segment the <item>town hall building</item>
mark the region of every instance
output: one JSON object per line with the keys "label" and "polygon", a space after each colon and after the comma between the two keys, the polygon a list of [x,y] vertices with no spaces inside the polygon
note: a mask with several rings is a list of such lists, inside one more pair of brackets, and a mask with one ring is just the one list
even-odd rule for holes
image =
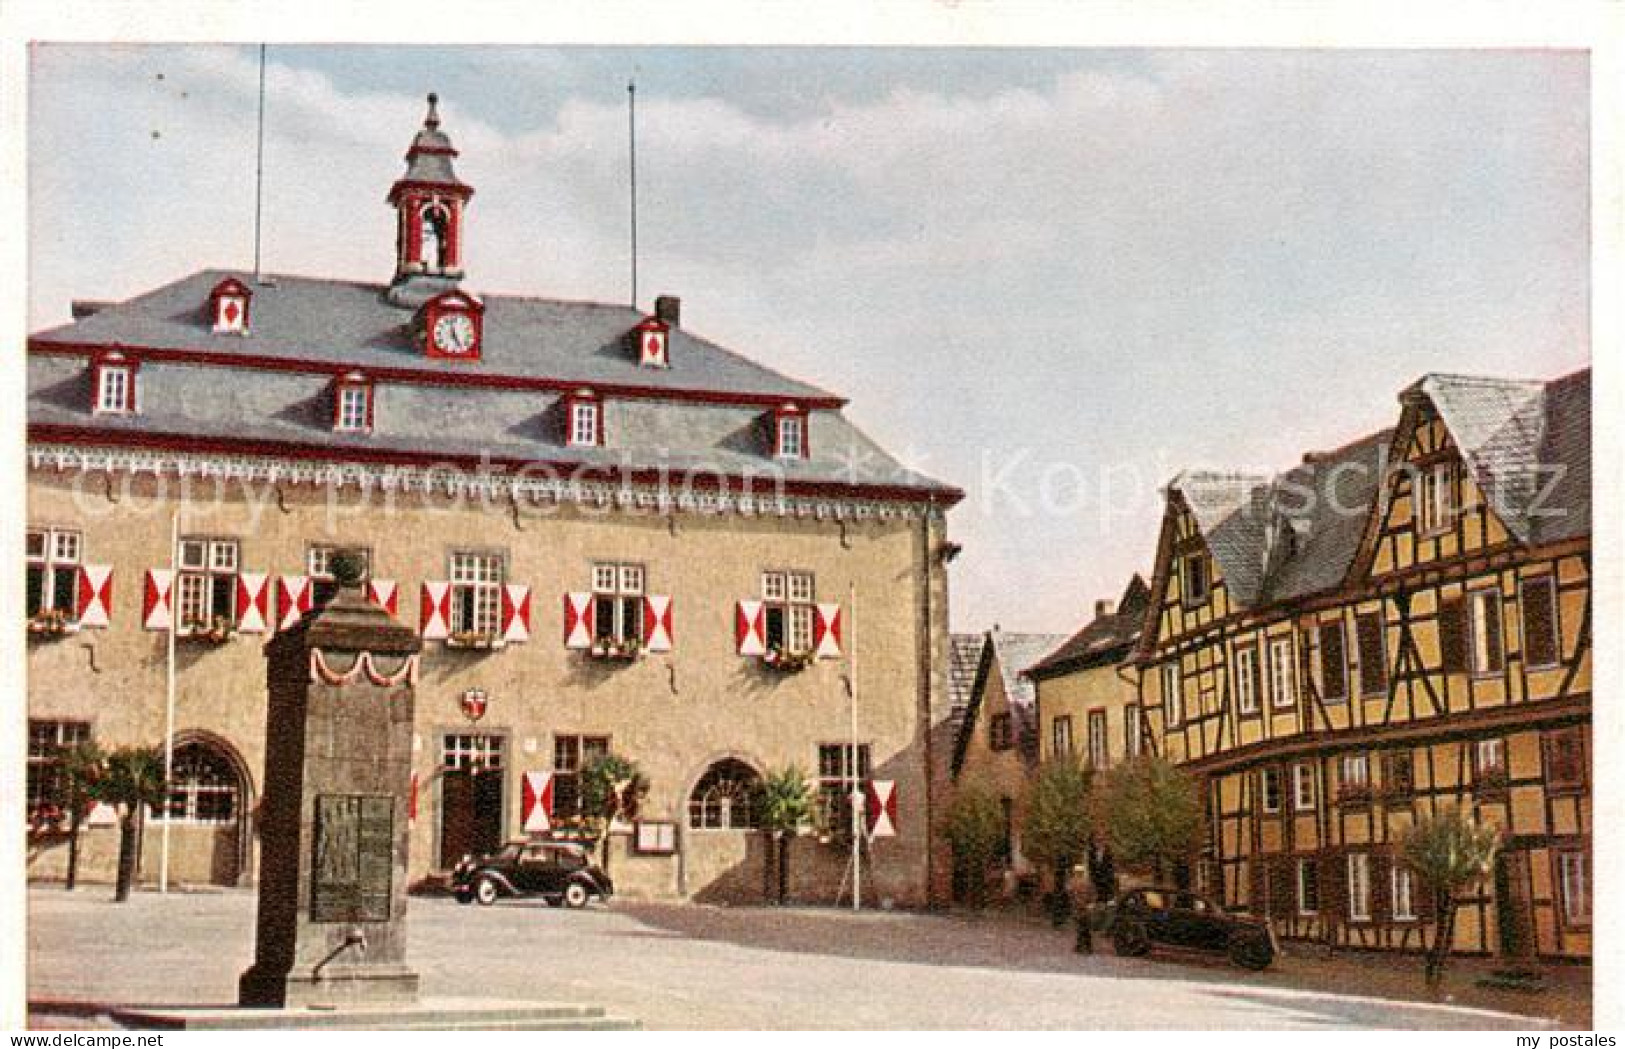
{"label": "town hall building", "polygon": [[[947,511],[962,493],[902,466],[846,419],[843,398],[776,372],[691,332],[670,295],[646,313],[633,306],[479,294],[464,247],[476,207],[432,98],[388,199],[397,243],[389,283],[204,269],[122,302],[75,302],[72,322],[28,339],[27,546],[30,876],[57,877],[64,871],[62,754],[77,741],[162,747],[173,708],[170,878],[184,883],[252,883],[267,731],[264,642],[320,604],[334,588],[329,562],[338,550],[361,552],[369,595],[423,637],[414,743],[411,878],[420,881],[511,838],[570,834],[581,812],[581,769],[608,752],[630,758],[649,779],[639,811],[612,834],[612,874],[623,893],[670,898],[759,899],[763,850],[749,797],[770,772],[797,767],[817,789],[822,817],[794,854],[793,897],[830,901],[848,884],[852,795],[863,797],[865,898],[923,905],[933,876],[931,730],[947,713]],[[96,814],[84,838],[83,877],[110,877],[117,835]],[[154,880],[163,813],[147,820],[142,878]]]}

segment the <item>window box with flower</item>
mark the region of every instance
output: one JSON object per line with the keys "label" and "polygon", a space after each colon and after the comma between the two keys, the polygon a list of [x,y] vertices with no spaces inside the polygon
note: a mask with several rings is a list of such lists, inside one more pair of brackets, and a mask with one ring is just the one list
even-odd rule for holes
{"label": "window box with flower", "polygon": [[183,624],[177,635],[177,639],[202,644],[225,644],[237,636],[236,625],[226,617],[217,616],[207,620],[198,620]]}
{"label": "window box with flower", "polygon": [[644,650],[641,640],[633,635],[625,638],[605,637],[596,638],[586,652],[588,657],[596,661],[608,663],[631,663],[641,658]]}
{"label": "window box with flower", "polygon": [[762,658],[762,666],[780,673],[795,673],[804,670],[812,665],[816,657],[811,651],[796,651],[782,647],[771,647]]}
{"label": "window box with flower", "polygon": [[61,609],[47,609],[36,613],[27,622],[28,633],[31,639],[48,640],[76,634],[79,630],[79,624],[71,619],[66,611]]}
{"label": "window box with flower", "polygon": [[502,649],[506,643],[502,637],[494,632],[479,630],[454,630],[446,637],[446,648],[473,651],[492,651]]}

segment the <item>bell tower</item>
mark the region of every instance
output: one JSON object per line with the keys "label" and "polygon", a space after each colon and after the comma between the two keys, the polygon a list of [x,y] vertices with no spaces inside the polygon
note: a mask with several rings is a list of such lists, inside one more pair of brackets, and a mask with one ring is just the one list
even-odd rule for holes
{"label": "bell tower", "polygon": [[396,305],[415,308],[435,296],[454,289],[463,276],[462,243],[465,207],[474,189],[457,178],[452,162],[458,153],[440,127],[437,96],[430,93],[424,125],[415,136],[406,155],[407,171],[392,187],[386,200],[397,210],[396,271],[387,296]]}

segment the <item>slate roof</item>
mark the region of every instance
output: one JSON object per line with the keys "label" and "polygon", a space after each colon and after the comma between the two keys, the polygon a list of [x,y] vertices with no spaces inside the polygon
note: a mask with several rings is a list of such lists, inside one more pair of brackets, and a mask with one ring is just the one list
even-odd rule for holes
{"label": "slate roof", "polygon": [[979,633],[952,633],[949,639],[948,688],[950,706],[948,720],[951,725],[957,727],[964,715],[970,700],[985,639],[984,635]]}
{"label": "slate roof", "polygon": [[1427,375],[1412,389],[1430,399],[1450,431],[1476,481],[1505,527],[1523,543],[1545,543],[1590,533],[1590,369],[1586,369],[1548,383],[1441,374]]}
{"label": "slate roof", "polygon": [[1103,664],[1122,662],[1139,637],[1150,597],[1149,588],[1142,576],[1136,573],[1126,587],[1113,612],[1095,618],[1026,671],[1026,676],[1032,679],[1042,679],[1075,670]]}
{"label": "slate roof", "polygon": [[[130,417],[92,413],[88,362],[80,354],[29,353],[29,426],[71,427],[121,435],[196,437],[293,443],[343,453],[364,451],[476,457],[638,469],[711,470],[731,475],[780,476],[794,482],[915,489],[954,502],[958,491],[900,464],[831,406],[809,412],[809,458],[772,458],[769,405],[782,401],[843,403],[815,387],[797,382],[680,329],[670,332],[670,369],[641,368],[625,335],[644,315],[630,307],[493,295],[486,298],[483,361],[439,362],[426,359],[410,339],[411,311],[388,304],[383,285],[293,277],[255,285],[248,336],[215,335],[203,310],[210,290],[230,273],[208,269],[31,338],[31,349],[47,351],[57,345],[121,346],[139,358],[141,348],[205,351],[229,363],[232,356],[269,358],[280,367],[225,367],[186,359],[141,361],[141,412]],[[496,376],[496,385],[451,385],[405,378],[379,383],[372,433],[335,433],[331,424],[330,373],[394,369]],[[504,387],[503,378],[556,381],[565,391],[581,386],[612,389],[604,398],[605,447],[579,448],[565,443],[562,390]],[[617,397],[615,385],[652,388],[645,396]],[[702,391],[704,399],[685,398],[683,391]]]}
{"label": "slate roof", "polygon": [[[186,349],[242,357],[263,357],[359,368],[459,369],[479,375],[554,380],[585,385],[623,385],[675,391],[689,390],[795,399],[831,399],[829,392],[789,378],[684,330],[672,330],[669,340],[670,368],[641,367],[626,336],[646,315],[629,306],[497,295],[479,296],[485,307],[482,360],[468,363],[428,361],[412,338],[413,311],[387,302],[387,285],[294,276],[275,276],[255,283],[250,274],[209,268],[78,320],[31,336],[31,344],[116,343],[132,348]],[[229,276],[250,286],[252,330],[250,335],[214,334],[205,309],[210,289]]]}
{"label": "slate roof", "polygon": [[[1288,601],[1334,589],[1346,581],[1373,513],[1381,513],[1384,483],[1403,453],[1413,412],[1407,411],[1400,428],[1371,434],[1333,452],[1308,454],[1299,466],[1275,476],[1199,471],[1182,472],[1169,483],[1169,495],[1189,508],[1223,576],[1232,601],[1242,608]],[[1436,408],[1476,480],[1511,533],[1525,543],[1543,543],[1590,534],[1590,370],[1546,382],[1428,374],[1400,395],[1408,406],[1424,399]]]}
{"label": "slate roof", "polygon": [[[1011,711],[1018,752],[1026,763],[1036,762],[1038,747],[1035,684],[1022,673],[1064,640],[1064,634],[1011,633],[995,628],[982,635],[968,635],[976,640],[975,673],[962,714],[956,728],[952,770],[956,776],[962,766],[986,690],[986,682],[996,661]],[[953,635],[957,640],[967,635]],[[965,652],[971,649],[967,642]]]}

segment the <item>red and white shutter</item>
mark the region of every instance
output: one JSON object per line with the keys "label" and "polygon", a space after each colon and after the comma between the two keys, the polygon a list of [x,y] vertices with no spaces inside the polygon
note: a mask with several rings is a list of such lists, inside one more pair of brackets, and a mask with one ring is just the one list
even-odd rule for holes
{"label": "red and white shutter", "polygon": [[646,651],[653,653],[670,652],[673,646],[673,633],[672,600],[670,596],[658,595],[647,595],[644,600],[644,635]]}
{"label": "red and white shutter", "polygon": [[564,598],[564,644],[567,649],[587,649],[591,647],[593,636],[593,611],[594,605],[592,595],[588,593],[565,593]]}
{"label": "red and white shutter", "polygon": [[842,631],[841,608],[839,604],[819,604],[815,606],[814,625],[814,650],[818,658],[837,658],[841,656]]}
{"label": "red and white shutter", "polygon": [[375,579],[368,582],[368,597],[375,604],[393,616],[398,614],[398,584],[393,580],[385,580]]}
{"label": "red and white shutter", "polygon": [[420,632],[424,640],[444,640],[450,636],[450,606],[451,584],[445,581],[425,581],[422,585],[420,607]]}
{"label": "red and white shutter", "polygon": [[76,607],[76,620],[81,627],[105,627],[109,625],[112,589],[112,566],[87,564],[81,566],[78,576]]}
{"label": "red and white shutter", "polygon": [[505,584],[502,591],[501,614],[503,640],[510,642],[523,642],[529,640],[531,627],[531,602],[530,589],[527,585],[513,584]]}
{"label": "red and white shutter", "polygon": [[277,608],[279,617],[277,630],[284,631],[298,624],[301,616],[312,608],[312,588],[310,578],[304,575],[285,575],[278,578]]}
{"label": "red and white shutter", "polygon": [[762,601],[745,600],[737,603],[736,610],[736,642],[738,654],[746,656],[760,656],[766,654],[765,626],[765,614]]}
{"label": "red and white shutter", "polygon": [[545,832],[551,829],[554,801],[553,773],[548,771],[532,771],[524,773],[522,784],[521,829],[527,833]]}
{"label": "red and white shutter", "polygon": [[173,570],[154,568],[146,572],[143,599],[143,628],[150,631],[163,631],[171,629],[173,622]]}
{"label": "red and white shutter", "polygon": [[242,572],[237,576],[238,631],[245,633],[263,633],[267,631],[270,618],[269,609],[269,579],[266,574]]}
{"label": "red and white shutter", "polygon": [[867,833],[870,839],[897,836],[897,806],[895,780],[869,780],[865,785]]}

